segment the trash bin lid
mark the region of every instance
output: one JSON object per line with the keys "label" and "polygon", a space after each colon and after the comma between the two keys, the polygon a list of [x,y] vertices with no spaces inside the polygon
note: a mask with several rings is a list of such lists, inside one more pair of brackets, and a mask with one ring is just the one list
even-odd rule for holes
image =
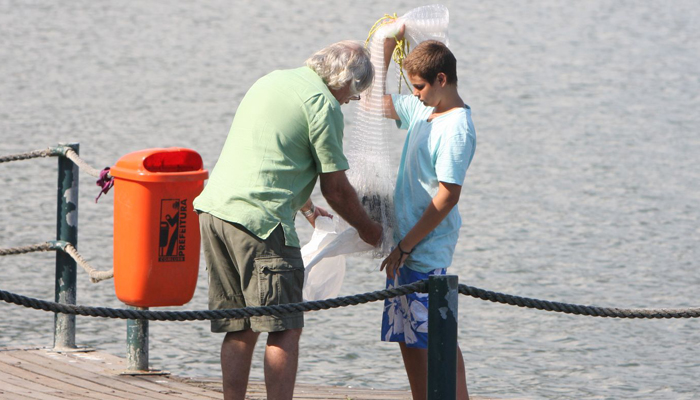
{"label": "trash bin lid", "polygon": [[194,150],[176,147],[169,148],[156,148],[143,150],[130,153],[120,158],[114,166],[110,168],[110,175],[118,179],[125,179],[146,182],[168,182],[204,180],[208,178],[208,171],[204,170],[201,156]]}

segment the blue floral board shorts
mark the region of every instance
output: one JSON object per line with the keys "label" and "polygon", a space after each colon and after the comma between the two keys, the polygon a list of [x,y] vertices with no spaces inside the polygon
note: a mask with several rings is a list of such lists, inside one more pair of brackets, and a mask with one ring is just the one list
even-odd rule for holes
{"label": "blue floral board shorts", "polygon": [[[382,323],[381,337],[382,341],[393,342],[404,342],[407,347],[428,349],[428,293],[413,293],[404,296],[400,296],[385,300]],[[434,275],[446,275],[446,268],[435,269],[427,273],[414,271],[404,265],[399,270],[398,282],[394,279],[387,279],[386,285],[387,289],[412,283],[429,278]]]}

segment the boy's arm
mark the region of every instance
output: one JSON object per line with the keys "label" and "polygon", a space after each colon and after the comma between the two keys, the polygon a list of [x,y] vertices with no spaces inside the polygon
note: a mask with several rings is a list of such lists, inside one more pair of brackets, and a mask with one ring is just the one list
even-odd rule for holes
{"label": "boy's arm", "polygon": [[421,217],[409,232],[400,241],[387,258],[382,262],[380,270],[386,269],[387,277],[393,279],[394,275],[398,276],[398,270],[415,246],[442,222],[459,200],[462,186],[455,184],[439,182],[438,192],[426,209]]}
{"label": "boy's arm", "polygon": [[[402,25],[395,37],[386,37],[384,43],[384,67],[385,77],[390,63],[393,52],[396,46],[397,40],[403,38],[405,31],[405,26]],[[386,78],[384,79],[383,113],[384,117],[399,121],[400,118],[396,112],[391,95],[386,95]]]}

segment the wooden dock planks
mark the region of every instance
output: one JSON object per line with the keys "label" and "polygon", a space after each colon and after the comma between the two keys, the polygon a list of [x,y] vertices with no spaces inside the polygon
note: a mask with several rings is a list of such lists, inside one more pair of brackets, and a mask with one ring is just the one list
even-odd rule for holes
{"label": "wooden dock planks", "polygon": [[[125,361],[118,357],[100,352],[82,352],[60,353],[45,349],[0,349],[0,399],[59,400],[67,399],[132,400],[140,399],[151,400],[175,400],[179,399],[198,400],[222,399],[220,380],[196,380],[166,375],[119,375],[126,370]],[[336,400],[402,400],[411,398],[409,391],[376,390],[297,384],[293,398],[300,400],[317,400],[321,399]],[[264,384],[259,382],[250,382],[247,399],[262,400],[266,398]]]}
{"label": "wooden dock planks", "polygon": [[113,362],[108,355],[101,353],[57,353],[45,350],[0,351],[0,392],[21,395],[29,399],[102,399],[107,400],[138,399],[155,400],[178,399],[218,399],[222,396],[216,392],[181,383],[164,376],[122,376],[118,373],[126,368],[119,358],[117,362]]}

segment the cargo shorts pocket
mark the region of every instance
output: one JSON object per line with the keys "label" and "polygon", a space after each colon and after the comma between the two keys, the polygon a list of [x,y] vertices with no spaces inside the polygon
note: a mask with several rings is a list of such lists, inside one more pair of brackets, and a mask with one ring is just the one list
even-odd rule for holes
{"label": "cargo shorts pocket", "polygon": [[304,267],[302,259],[286,259],[279,257],[264,257],[254,259],[255,271],[257,276],[260,304],[263,306],[302,302],[303,300],[302,294],[304,277]]}

